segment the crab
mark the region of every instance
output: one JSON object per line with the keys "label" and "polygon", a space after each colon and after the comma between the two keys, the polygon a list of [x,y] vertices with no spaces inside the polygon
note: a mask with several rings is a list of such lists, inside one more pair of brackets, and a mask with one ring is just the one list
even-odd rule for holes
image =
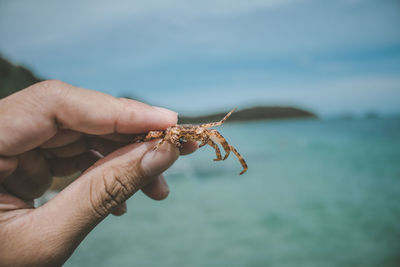
{"label": "crab", "polygon": [[[231,151],[234,153],[242,165],[243,169],[240,173],[240,176],[247,171],[248,167],[244,159],[235,148],[226,141],[226,140],[217,130],[208,128],[222,125],[226,120],[236,109],[233,109],[223,118],[220,121],[203,124],[186,124],[171,126],[164,130],[160,130],[150,131],[145,134],[141,134],[134,137],[133,142],[145,142],[154,139],[162,139],[153,149],[155,150],[159,148],[161,144],[167,141],[179,148],[182,147],[182,143],[190,141],[200,141],[199,147],[203,147],[207,144],[214,148],[216,153],[216,157],[213,161],[218,161],[225,160],[229,155]],[[220,150],[217,143],[221,145],[225,152],[225,156],[222,158]]]}

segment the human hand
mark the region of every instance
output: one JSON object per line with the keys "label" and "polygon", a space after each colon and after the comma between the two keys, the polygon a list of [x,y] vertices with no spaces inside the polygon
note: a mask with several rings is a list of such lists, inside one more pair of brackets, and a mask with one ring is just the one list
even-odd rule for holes
{"label": "human hand", "polygon": [[[125,201],[141,188],[145,194],[154,199],[164,199],[170,191],[162,174],[181,154],[188,154],[196,149],[196,143],[186,143],[180,151],[167,142],[154,152],[154,142],[129,144],[133,134],[156,130],[164,129],[177,123],[177,113],[161,108],[153,107],[133,100],[119,99],[97,92],[79,88],[57,81],[45,81],[32,86],[0,101],[0,266],[59,266],[64,263],[87,234],[103,219],[109,214],[122,215],[126,210]],[[43,194],[50,185],[53,176],[65,176],[78,172],[83,172],[81,176],[49,202],[38,208],[33,208],[33,200]],[[99,161],[93,150],[105,156]]]}

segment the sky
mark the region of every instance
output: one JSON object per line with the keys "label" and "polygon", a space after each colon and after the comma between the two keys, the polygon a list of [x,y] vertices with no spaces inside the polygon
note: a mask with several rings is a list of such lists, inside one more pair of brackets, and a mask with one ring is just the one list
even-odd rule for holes
{"label": "sky", "polygon": [[74,0],[66,1],[44,0],[0,0],[0,53],[15,63],[29,67],[40,77],[48,79],[58,79],[81,87],[93,89],[117,96],[130,96],[151,104],[170,108],[180,113],[193,114],[230,110],[233,106],[241,108],[256,105],[292,105],[313,111],[322,116],[331,116],[343,114],[363,114],[371,111],[386,114],[400,113],[400,0],[394,0],[204,0],[200,1],[186,0],[124,0],[106,1]]}

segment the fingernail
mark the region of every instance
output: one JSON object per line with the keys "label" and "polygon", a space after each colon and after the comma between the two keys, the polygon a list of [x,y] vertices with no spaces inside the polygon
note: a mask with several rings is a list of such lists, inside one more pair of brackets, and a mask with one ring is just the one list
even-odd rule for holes
{"label": "fingernail", "polygon": [[158,175],[165,171],[168,168],[175,162],[179,155],[179,150],[172,145],[168,143],[165,143],[155,150],[154,151],[152,146],[143,157],[141,161],[141,165],[142,169],[147,176],[153,176]]}
{"label": "fingernail", "polygon": [[156,109],[162,113],[169,115],[177,116],[178,114],[178,113],[168,109],[162,107],[154,106],[152,107]]}

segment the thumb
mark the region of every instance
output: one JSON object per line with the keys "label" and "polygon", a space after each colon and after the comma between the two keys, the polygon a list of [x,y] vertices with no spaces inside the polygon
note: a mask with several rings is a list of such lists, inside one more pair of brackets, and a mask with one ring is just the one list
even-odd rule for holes
{"label": "thumb", "polygon": [[[125,201],[136,192],[151,181],[153,177],[157,177],[175,162],[179,155],[179,150],[167,142],[154,151],[155,141],[129,145],[120,149],[100,160],[72,184],[43,206],[35,210],[37,214],[36,218],[43,221],[43,229],[47,229],[48,235],[55,235],[50,240],[54,240],[53,248],[60,248],[60,256],[68,257],[87,234],[116,207]],[[53,256],[58,252],[52,251]]]}
{"label": "thumb", "polygon": [[[82,194],[87,195],[89,207],[84,207],[84,209],[91,208],[97,217],[101,219],[105,217],[117,207],[123,203],[131,196],[146,185],[152,181],[173,164],[179,155],[179,150],[172,145],[168,143],[155,151],[154,148],[157,141],[138,144],[134,144],[121,149],[99,161],[87,171],[83,175],[81,178],[88,180],[83,182],[79,190],[87,191]],[[69,194],[64,197],[70,198]]]}

